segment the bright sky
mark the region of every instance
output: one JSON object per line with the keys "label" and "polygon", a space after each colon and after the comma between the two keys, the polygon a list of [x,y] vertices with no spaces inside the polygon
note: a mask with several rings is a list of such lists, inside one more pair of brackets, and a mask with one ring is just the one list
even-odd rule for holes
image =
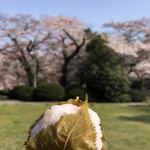
{"label": "bright sky", "polygon": [[30,14],[34,16],[35,17],[39,17],[40,15],[47,14],[51,16],[57,16],[61,14],[67,16],[75,17],[82,21],[86,23],[88,27],[92,28],[95,31],[99,31],[100,33],[103,29],[101,28],[103,24],[112,21],[118,22],[119,21],[123,21],[130,20],[139,19],[143,17],[147,17],[150,18],[150,0],[1,0],[0,3],[0,13],[4,13],[9,15],[22,14]]}

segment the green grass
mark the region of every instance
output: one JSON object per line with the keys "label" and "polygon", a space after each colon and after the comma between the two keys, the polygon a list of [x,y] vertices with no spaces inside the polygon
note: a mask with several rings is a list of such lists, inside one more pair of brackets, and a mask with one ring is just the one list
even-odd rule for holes
{"label": "green grass", "polygon": [[[93,109],[97,112],[101,119],[103,126],[108,142],[108,150],[150,150],[150,106],[129,106],[122,104],[100,104],[94,103]],[[27,133],[30,126],[37,118],[40,114],[41,115],[46,108],[50,107],[50,105],[43,104],[39,105],[0,105],[0,150],[24,150],[23,142],[27,139],[28,134]]]}

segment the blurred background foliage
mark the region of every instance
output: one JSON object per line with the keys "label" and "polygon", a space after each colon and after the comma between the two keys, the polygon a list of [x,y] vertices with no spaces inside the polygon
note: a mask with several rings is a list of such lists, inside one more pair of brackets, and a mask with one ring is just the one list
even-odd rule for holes
{"label": "blurred background foliage", "polygon": [[[84,101],[86,93],[89,95],[89,101],[104,102],[140,102],[149,99],[149,90],[150,86],[149,71],[149,51],[146,51],[149,47],[148,43],[150,38],[146,28],[143,31],[143,27],[148,27],[149,19],[142,19],[135,21],[123,22],[120,28],[119,23],[108,23],[104,24],[104,27],[109,28],[113,28],[115,35],[104,33],[99,34],[84,26],[86,25],[76,18],[61,16],[52,18],[48,16],[44,16],[39,19],[36,19],[29,15],[18,15],[10,17],[2,14],[0,18],[0,21],[2,25],[0,28],[1,32],[1,43],[0,56],[1,60],[0,67],[0,75],[1,79],[0,86],[1,90],[0,91],[1,99],[18,99],[26,101],[56,101],[63,100],[77,96],[79,96]],[[136,34],[128,35],[129,31]],[[7,28],[2,28],[7,24],[8,24]],[[141,39],[137,39],[139,35]],[[123,28],[127,30],[122,30]]]}

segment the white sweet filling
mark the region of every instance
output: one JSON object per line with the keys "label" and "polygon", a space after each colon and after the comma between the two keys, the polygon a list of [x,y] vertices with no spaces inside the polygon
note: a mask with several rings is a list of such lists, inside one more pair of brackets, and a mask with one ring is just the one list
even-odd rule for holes
{"label": "white sweet filling", "polygon": [[[72,104],[64,104],[62,105],[55,105],[50,108],[52,109],[47,109],[44,114],[43,118],[39,121],[31,131],[30,134],[31,138],[33,138],[36,134],[37,133],[41,131],[43,127],[44,128],[48,128],[46,127],[56,123],[61,117],[62,116],[66,114],[74,114],[78,113],[78,112],[80,108],[80,107],[77,106]],[[97,135],[96,141],[97,149],[100,150],[102,149],[102,144],[103,144],[101,139],[102,137],[102,133],[100,125],[100,119],[97,114],[97,113],[90,109],[88,109],[90,116],[92,122],[95,129],[95,132]]]}
{"label": "white sweet filling", "polygon": [[101,137],[102,139],[102,132],[100,124],[100,119],[97,114],[97,113],[90,109],[88,109],[90,116],[92,122],[94,127],[95,127],[95,131],[97,135],[96,138],[96,143],[98,150],[101,150],[102,148],[103,143],[102,142]]}

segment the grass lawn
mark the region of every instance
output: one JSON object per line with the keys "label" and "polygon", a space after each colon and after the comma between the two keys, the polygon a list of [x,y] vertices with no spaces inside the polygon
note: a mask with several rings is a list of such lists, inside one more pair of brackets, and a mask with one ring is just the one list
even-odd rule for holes
{"label": "grass lawn", "polygon": [[[150,106],[130,106],[123,104],[100,104],[94,103],[93,108],[98,114],[100,116],[103,126],[108,142],[108,150],[150,150]],[[36,120],[39,115],[41,115],[46,108],[51,106],[46,104],[39,105],[0,105],[0,150],[24,150],[23,142],[27,139],[27,134],[29,126]]]}

